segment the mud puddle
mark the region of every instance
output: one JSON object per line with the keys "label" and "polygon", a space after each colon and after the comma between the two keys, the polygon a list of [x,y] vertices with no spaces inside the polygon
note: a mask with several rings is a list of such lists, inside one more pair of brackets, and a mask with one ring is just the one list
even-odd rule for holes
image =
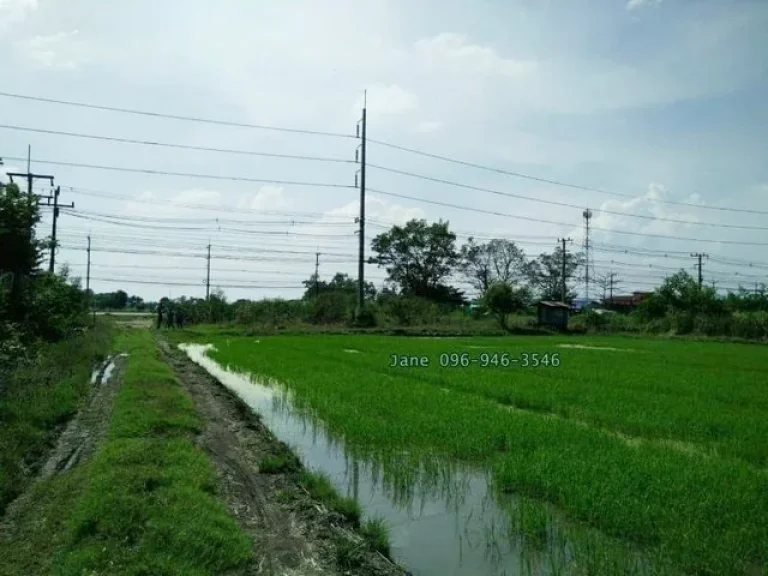
{"label": "mud puddle", "polygon": [[193,360],[250,406],[277,438],[291,446],[307,468],[324,472],[329,476],[339,492],[357,498],[366,518],[383,518],[389,527],[392,558],[415,575],[505,575],[550,573],[546,566],[552,559],[548,553],[524,550],[518,537],[511,536],[510,511],[516,506],[514,497],[500,495],[493,490],[485,473],[461,467],[436,459],[416,465],[405,455],[383,459],[354,458],[342,441],[328,432],[323,424],[294,405],[290,392],[276,382],[265,383],[221,366],[205,354],[212,346],[181,344],[180,348]]}

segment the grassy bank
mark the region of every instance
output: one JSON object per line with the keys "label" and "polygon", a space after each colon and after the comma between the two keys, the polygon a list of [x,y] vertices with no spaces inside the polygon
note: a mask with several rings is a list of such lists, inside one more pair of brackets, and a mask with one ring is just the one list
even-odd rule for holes
{"label": "grassy bank", "polygon": [[[768,564],[768,479],[764,472],[768,391],[765,386],[768,365],[760,347],[719,344],[615,338],[583,338],[577,343],[593,349],[558,348],[560,344],[574,345],[568,337],[452,340],[334,337],[319,339],[280,337],[212,339],[219,351],[211,353],[216,360],[286,382],[296,393],[297,402],[306,404],[354,449],[367,450],[385,459],[387,454],[442,454],[446,458],[488,464],[499,488],[555,504],[569,518],[631,544],[638,544],[687,572],[705,574],[739,574]],[[505,353],[518,358],[524,353],[560,353],[560,366],[533,368],[440,368],[438,358],[442,352]],[[430,368],[389,368],[390,356],[395,353],[430,357]],[[636,436],[630,442],[620,434]]]}
{"label": "grassy bank", "polygon": [[78,502],[68,526],[69,540],[58,552],[54,573],[67,575],[101,573],[115,574],[200,575],[233,571],[243,567],[251,558],[251,544],[235,520],[215,497],[215,475],[209,460],[193,442],[192,435],[200,431],[201,424],[192,401],[172,372],[160,359],[152,335],[144,330],[121,333],[117,348],[130,354],[123,382],[117,396],[107,440],[89,465],[88,485]]}
{"label": "grassy bank", "polygon": [[21,364],[3,384],[0,394],[0,507],[1,514],[9,502],[24,490],[35,470],[40,459],[51,446],[61,428],[77,411],[90,388],[90,377],[93,367],[106,356],[111,344],[111,329],[109,324],[101,322],[92,329],[57,343],[44,345],[39,349],[37,360]]}
{"label": "grassy bank", "polygon": [[0,539],[0,575],[39,574],[70,576],[89,574],[175,576],[200,576],[212,574],[242,574],[252,557],[252,543],[216,496],[216,481],[213,467],[205,453],[194,444],[193,437],[203,426],[191,399],[171,371],[160,359],[153,337],[148,331],[120,331],[113,349],[130,354],[115,401],[107,436],[92,459],[36,485],[20,518],[15,519],[14,539]]}

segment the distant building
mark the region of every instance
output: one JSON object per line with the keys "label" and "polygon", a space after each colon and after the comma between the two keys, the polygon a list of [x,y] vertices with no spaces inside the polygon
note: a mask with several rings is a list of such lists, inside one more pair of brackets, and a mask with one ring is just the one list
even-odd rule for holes
{"label": "distant building", "polygon": [[538,316],[538,325],[547,326],[562,330],[567,329],[570,306],[567,303],[555,301],[540,301],[537,306]]}
{"label": "distant building", "polygon": [[629,295],[618,295],[603,300],[603,305],[613,309],[629,311],[635,308],[646,299],[654,293],[650,292],[641,292],[637,291]]}

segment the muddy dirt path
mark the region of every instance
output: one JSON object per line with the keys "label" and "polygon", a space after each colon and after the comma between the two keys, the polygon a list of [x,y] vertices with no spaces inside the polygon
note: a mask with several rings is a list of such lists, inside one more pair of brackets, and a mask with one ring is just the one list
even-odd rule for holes
{"label": "muddy dirt path", "polygon": [[198,444],[206,451],[216,467],[220,482],[222,498],[239,520],[244,530],[251,536],[257,561],[252,570],[253,574],[308,575],[331,575],[344,574],[389,576],[407,574],[399,567],[367,547],[362,539],[342,517],[329,511],[309,497],[297,482],[298,461],[293,471],[275,474],[259,473],[259,463],[264,456],[288,454],[288,447],[276,439],[244,403],[209,374],[164,340],[158,339],[163,358],[174,370],[195,401],[198,411],[206,423],[205,431],[197,438]]}
{"label": "muddy dirt path", "polygon": [[21,495],[9,505],[0,524],[0,538],[11,538],[18,527],[18,522],[25,514],[34,486],[38,483],[70,469],[80,462],[89,460],[106,434],[116,394],[120,384],[126,359],[125,355],[116,355],[108,358],[94,374],[88,398],[80,412],[69,422],[59,436],[55,446],[43,461],[35,478]]}

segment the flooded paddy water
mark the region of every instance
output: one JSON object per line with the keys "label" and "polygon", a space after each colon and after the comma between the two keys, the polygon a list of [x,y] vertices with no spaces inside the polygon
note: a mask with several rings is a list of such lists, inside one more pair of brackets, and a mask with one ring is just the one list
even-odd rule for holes
{"label": "flooded paddy water", "polygon": [[[547,509],[493,490],[488,471],[459,465],[449,459],[432,458],[412,458],[409,454],[357,455],[337,436],[329,432],[323,423],[296,405],[289,390],[277,382],[264,382],[222,366],[206,355],[211,345],[183,344],[179,346],[193,360],[249,405],[260,417],[277,438],[291,446],[307,468],[327,475],[339,493],[353,497],[359,502],[365,518],[383,518],[389,528],[391,557],[413,574],[476,575],[570,574],[573,566],[573,549]],[[594,542],[586,542],[586,547],[594,546]]]}

